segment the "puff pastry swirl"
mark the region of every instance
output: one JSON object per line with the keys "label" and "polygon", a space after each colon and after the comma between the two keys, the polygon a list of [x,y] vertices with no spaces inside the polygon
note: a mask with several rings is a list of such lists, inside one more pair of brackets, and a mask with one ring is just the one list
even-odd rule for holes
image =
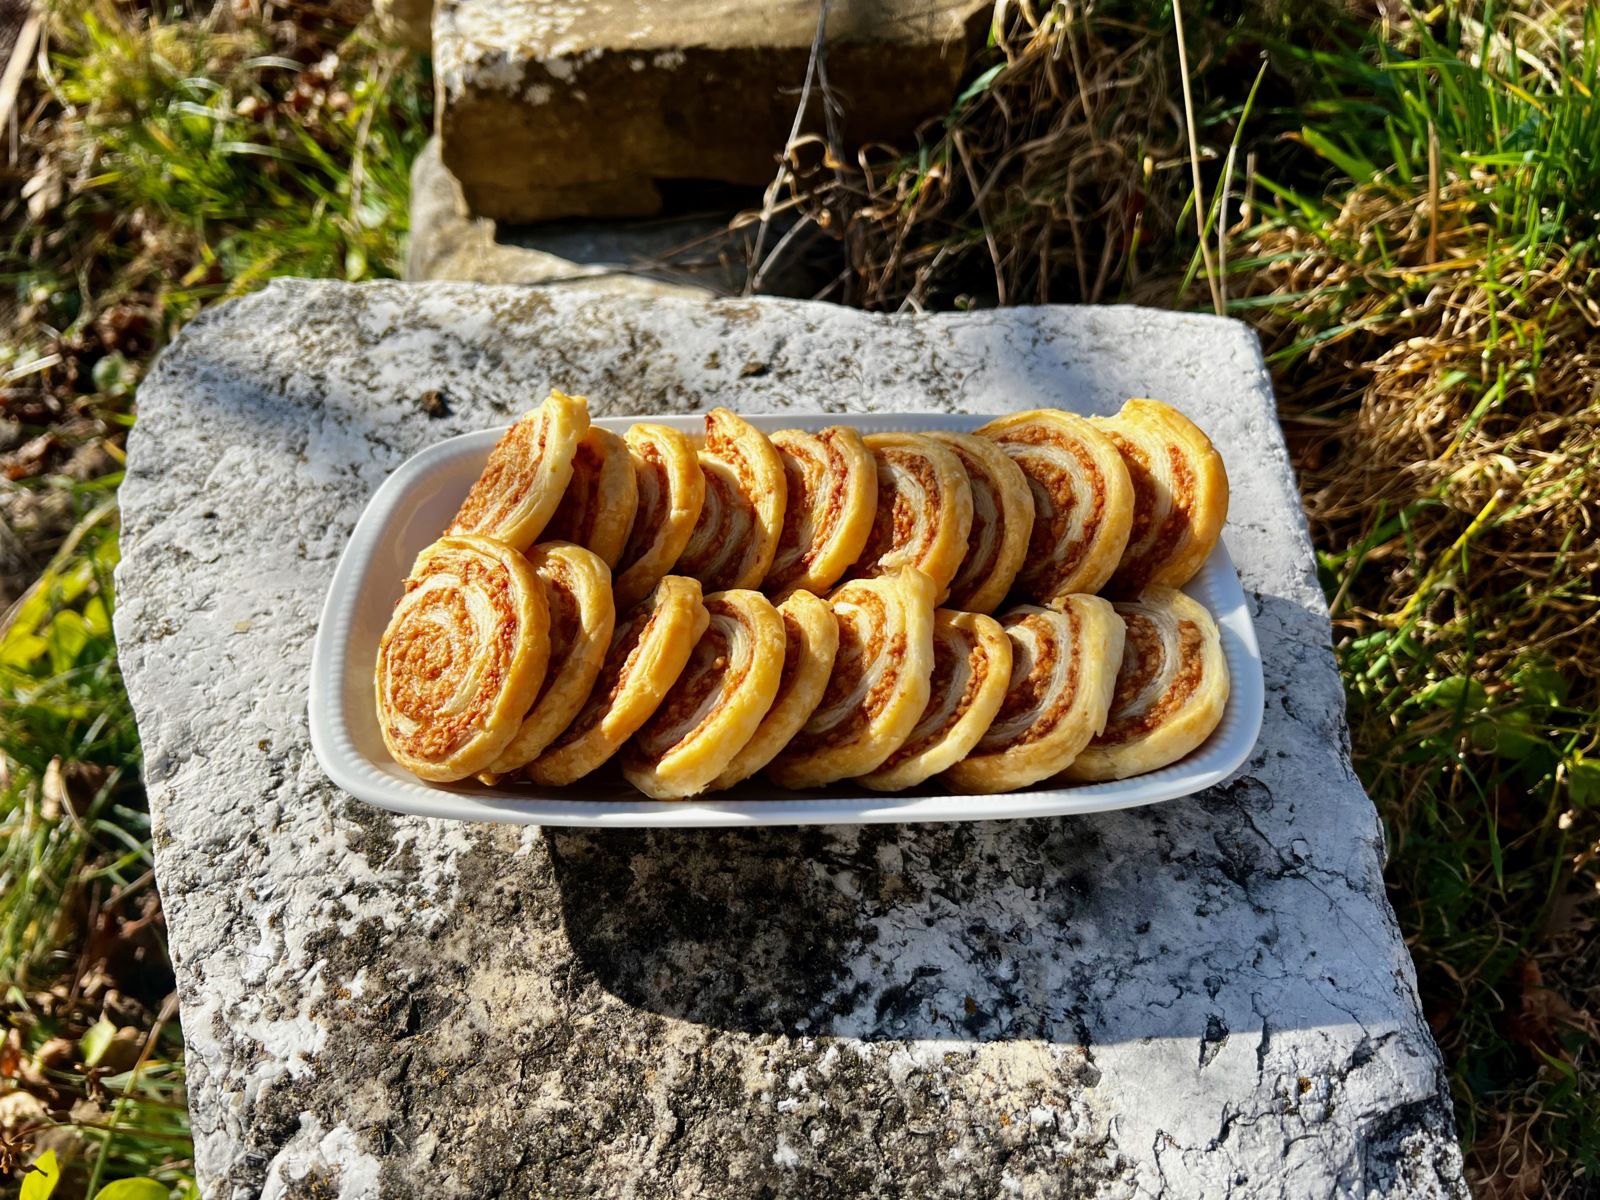
{"label": "puff pastry swirl", "polygon": [[624,435],[635,471],[637,495],[636,510],[630,533],[616,564],[613,588],[618,612],[626,611],[645,598],[678,559],[690,537],[702,508],[705,486],[692,443],[682,432],[655,423],[636,423]]}
{"label": "puff pastry swirl", "polygon": [[781,536],[764,587],[779,600],[799,589],[821,594],[838,581],[862,553],[877,512],[877,474],[874,460],[857,431],[844,426],[831,426],[814,434],[798,430],[776,431],[770,439],[783,464],[787,485],[786,508]]}
{"label": "puff pastry swirl", "polygon": [[598,554],[577,545],[553,542],[536,545],[527,556],[542,588],[549,614],[549,657],[544,682],[515,735],[490,766],[483,782],[490,783],[532,761],[571,723],[589,695],[611,643],[615,621],[610,572]]}
{"label": "puff pastry swirl", "polygon": [[704,503],[690,537],[675,567],[677,573],[699,579],[708,590],[758,588],[771,566],[785,520],[787,485],[782,461],[766,436],[728,409],[715,408],[706,415],[704,445],[697,456],[705,482]]}
{"label": "puff pastry swirl", "polygon": [[1133,514],[1129,540],[1108,588],[1118,595],[1136,595],[1149,585],[1180,587],[1194,576],[1217,543],[1227,516],[1230,490],[1223,461],[1206,435],[1182,414],[1160,401],[1130,398],[1115,417],[1091,419],[1091,423],[1107,435],[1119,451],[1130,474],[1133,490]]}
{"label": "puff pastry swirl", "polygon": [[514,424],[494,446],[483,471],[470,490],[446,533],[450,535],[474,534],[494,538],[521,552],[533,544],[551,518],[571,479],[573,457],[578,444],[590,427],[586,400],[553,390],[545,401]]}
{"label": "puff pastry swirl", "polygon": [[752,737],[712,782],[713,789],[729,788],[765,768],[802,728],[820,703],[827,686],[839,645],[839,626],[829,605],[808,591],[795,590],[776,608],[784,623],[785,641],[781,675],[775,699]]}
{"label": "puff pastry swirl", "polygon": [[870,578],[899,571],[903,567],[915,567],[934,583],[936,603],[942,601],[964,558],[973,519],[972,491],[959,459],[948,447],[923,435],[908,433],[877,433],[863,438],[877,465],[877,512],[865,547],[849,574],[853,578]]}
{"label": "puff pastry swirl", "polygon": [[609,569],[615,566],[633,526],[637,503],[638,481],[626,442],[620,436],[593,425],[578,445],[573,458],[572,477],[561,500],[542,535],[542,540],[568,542],[593,551]]}
{"label": "puff pastry swirl", "polygon": [[1012,669],[1008,689],[996,719],[967,758],[955,764],[947,774],[953,786],[965,792],[992,793],[1021,788],[1058,774],[1069,765],[1106,723],[1124,640],[1123,624],[1109,602],[1095,596],[1073,595],[1061,600],[1059,610],[1025,605],[1008,610],[1000,619],[1013,645]]}
{"label": "puff pastry swirl", "polygon": [[1034,500],[1027,479],[1015,462],[991,440],[971,434],[935,432],[924,435],[948,447],[956,454],[968,478],[973,500],[973,517],[964,559],[952,582],[947,604],[954,609],[990,613],[1008,594],[1027,554],[1034,518]]}
{"label": "puff pastry swirl", "polygon": [[543,786],[562,786],[588,774],[610,758],[652,715],[685,666],[691,650],[709,621],[698,582],[681,576],[664,576],[651,595],[621,618],[593,688],[578,715],[544,753],[525,768],[528,779]]}
{"label": "puff pastry swirl", "polygon": [[933,663],[933,581],[913,567],[901,567],[897,572],[841,585],[829,600],[840,630],[838,651],[823,698],[800,732],[768,767],[768,776],[782,787],[808,789],[877,769],[908,738],[928,704]]}
{"label": "puff pastry swirl", "polygon": [[1085,781],[1121,779],[1157,769],[1177,761],[1204,742],[1224,716],[1230,682],[1218,630],[1208,610],[1175,588],[1151,587],[1136,600],[1115,605],[1128,631],[1106,727],[1067,769],[1068,778]]}
{"label": "puff pastry swirl", "polygon": [[425,780],[457,781],[485,768],[513,736],[544,679],[548,649],[548,611],[539,582],[524,556],[501,542],[477,536],[444,537],[421,551],[380,641],[375,670],[376,709],[385,744],[396,761]]}
{"label": "puff pastry swirl", "polygon": [[1055,605],[1074,593],[1096,593],[1112,577],[1127,543],[1132,520],[1133,494],[1129,473],[1113,441],[1083,417],[1055,410],[1038,410],[1005,416],[987,424],[976,432],[996,442],[1021,468],[1034,494],[1034,520],[1025,564],[1017,578],[1017,590],[1042,604]]}
{"label": "puff pastry swirl", "polygon": [[861,782],[874,790],[893,791],[914,786],[959,762],[973,749],[995,718],[1008,690],[1012,663],[1011,643],[1001,625],[991,617],[976,613],[939,609],[934,613],[934,659],[929,704],[906,741],[879,769],[862,777]]}
{"label": "puff pastry swirl", "polygon": [[713,593],[703,600],[710,618],[685,667],[657,710],[636,734],[622,754],[623,774],[637,789],[656,799],[681,799],[702,791],[723,771],[754,734],[777,696],[785,651],[784,623],[776,608],[760,592],[740,589]]}

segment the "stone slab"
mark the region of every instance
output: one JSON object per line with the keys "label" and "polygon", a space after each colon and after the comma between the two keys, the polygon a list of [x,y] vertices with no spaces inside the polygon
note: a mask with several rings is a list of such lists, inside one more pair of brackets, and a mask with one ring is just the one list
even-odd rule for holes
{"label": "stone slab", "polygon": [[[683,294],[735,294],[743,290],[745,271],[734,266],[735,252],[725,219],[691,218],[642,222],[560,222],[506,230],[489,219],[468,213],[458,183],[441,162],[437,137],[430,139],[412,166],[406,279],[413,282],[440,281],[537,284],[558,287],[577,282],[638,295]],[[688,255],[679,251],[691,242],[706,247]]]}
{"label": "stone slab", "polygon": [[[1351,768],[1326,612],[1257,343],[1239,323],[1126,308],[1028,308],[960,315],[884,317],[793,301],[735,302],[480,286],[282,282],[197,318],[151,372],[130,441],[116,633],[144,741],[158,869],[181,993],[199,1174],[207,1196],[1046,1197],[1464,1197],[1442,1062],[1417,1006],[1412,969],[1383,889],[1381,827]],[[365,500],[405,457],[437,439],[511,418],[554,384],[589,395],[602,414],[681,412],[723,402],[744,409],[1001,411],[1052,403],[1103,413],[1131,394],[1161,395],[1191,411],[1222,447],[1235,490],[1227,537],[1253,603],[1269,694],[1260,746],[1236,779],[1193,798],[1098,817],[930,826],[603,833],[428,822],[372,810],[330,786],[309,751],[305,711],[308,655],[333,565]],[[420,393],[446,394],[448,415],[425,416]]]}
{"label": "stone slab", "polygon": [[[438,124],[445,163],[462,184],[471,212],[496,219],[528,222],[577,215],[607,218],[654,214],[662,204],[658,180],[710,180],[757,186],[770,182],[785,147],[806,77],[820,10],[814,0],[623,0],[601,4],[555,3],[548,0],[440,0],[433,13],[433,53],[439,88]],[[828,14],[826,72],[841,136],[847,147],[903,138],[921,122],[948,111],[973,41],[981,35],[991,6],[988,0],[877,0],[833,5]]]}

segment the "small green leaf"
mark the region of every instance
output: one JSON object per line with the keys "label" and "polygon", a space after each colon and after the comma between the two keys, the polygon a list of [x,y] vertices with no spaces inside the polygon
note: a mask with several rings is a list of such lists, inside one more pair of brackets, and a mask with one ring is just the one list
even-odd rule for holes
{"label": "small green leaf", "polygon": [[1600,803],[1600,760],[1579,756],[1568,765],[1569,792],[1574,805],[1583,806]]}
{"label": "small green leaf", "polygon": [[1564,703],[1568,694],[1568,684],[1561,672],[1548,662],[1530,658],[1521,660],[1514,669],[1511,678],[1516,687],[1530,698],[1541,703],[1555,705]]}
{"label": "small green leaf", "polygon": [[80,1039],[79,1046],[85,1066],[92,1067],[97,1065],[113,1041],[117,1027],[103,1016]]}
{"label": "small green leaf", "polygon": [[132,1178],[113,1181],[96,1193],[95,1200],[168,1200],[170,1193],[168,1187],[154,1180],[146,1178]]}
{"label": "small green leaf", "polygon": [[29,1169],[22,1182],[20,1191],[19,1200],[48,1200],[54,1191],[60,1179],[60,1170],[54,1150],[47,1150]]}
{"label": "small green leaf", "polygon": [[975,78],[962,92],[955,101],[952,108],[959,109],[967,101],[985,90],[988,86],[1008,64],[1002,62],[988,69]]}
{"label": "small green leaf", "polygon": [[1476,711],[1486,706],[1488,699],[1487,692],[1482,682],[1463,676],[1451,676],[1431,684],[1419,691],[1415,698],[1415,703],[1466,711]]}

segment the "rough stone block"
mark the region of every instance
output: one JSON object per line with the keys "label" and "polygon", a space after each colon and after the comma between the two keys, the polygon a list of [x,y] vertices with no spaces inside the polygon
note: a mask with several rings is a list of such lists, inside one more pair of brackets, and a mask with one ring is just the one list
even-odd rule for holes
{"label": "rough stone block", "polygon": [[[439,125],[445,164],[460,181],[472,213],[503,220],[536,221],[572,215],[618,217],[654,214],[662,203],[657,180],[712,180],[757,186],[771,180],[794,118],[816,30],[819,7],[811,0],[631,0],[615,4],[550,3],[545,0],[440,0],[434,14],[434,60],[440,87]],[[878,0],[831,6],[825,67],[846,143],[901,137],[923,120],[947,111],[973,39],[991,7],[987,0]]]}
{"label": "rough stone block", "polygon": [[[116,633],[144,741],[157,861],[183,1007],[199,1177],[206,1196],[1205,1197],[1464,1197],[1444,1072],[1416,1001],[1412,969],[1383,889],[1381,826],[1351,770],[1326,612],[1256,339],[1236,322],[1123,308],[1046,308],[918,317],[881,317],[795,301],[726,302],[509,287],[279,283],[191,323],[141,388],[141,417],[130,438]],[[330,786],[307,746],[307,661],[327,583],[361,505],[404,457],[437,439],[510,419],[555,384],[590,396],[601,414],[701,409],[994,412],[1052,403],[1103,413],[1136,393],[1172,399],[1210,431],[1229,463],[1234,500],[1226,535],[1254,607],[1269,693],[1260,745],[1236,778],[1201,795],[1141,809],[1073,819],[854,828],[587,832],[469,825],[398,817],[362,805]],[[428,417],[418,399],[429,388],[449,398],[445,416]]]}
{"label": "rough stone block", "polygon": [[494,221],[467,213],[459,185],[440,162],[438,138],[433,138],[418,156],[411,173],[410,230],[405,276],[408,281],[457,281],[559,285],[579,283],[642,295],[742,291],[743,271],[732,271],[724,255],[701,256],[708,269],[693,271],[668,260],[675,246],[712,236],[727,223],[714,220],[679,219],[667,222],[555,223],[504,231]]}

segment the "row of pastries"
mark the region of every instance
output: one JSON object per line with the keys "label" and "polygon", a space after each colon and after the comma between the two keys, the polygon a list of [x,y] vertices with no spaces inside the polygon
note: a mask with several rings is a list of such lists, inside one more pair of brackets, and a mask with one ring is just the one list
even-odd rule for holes
{"label": "row of pastries", "polygon": [[617,758],[624,776],[646,795],[669,800],[722,789],[761,773],[781,788],[809,788],[849,779],[889,792],[941,777],[958,792],[1002,793],[1047,779],[1122,779],[1175,762],[1204,741],[1221,718],[1229,684],[1216,625],[1204,607],[1180,591],[1216,545],[1227,510],[1227,473],[1206,435],[1165,403],[1133,399],[1109,419],[1043,409],[1000,417],[972,433],[859,433],[846,425],[765,434],[726,408],[707,413],[702,438],[644,421],[620,436],[590,424],[586,401],[556,392],[503,435],[447,531],[418,557],[381,641],[375,670],[378,718],[391,756],[420,777],[435,781],[523,779],[545,787],[569,785]]}

